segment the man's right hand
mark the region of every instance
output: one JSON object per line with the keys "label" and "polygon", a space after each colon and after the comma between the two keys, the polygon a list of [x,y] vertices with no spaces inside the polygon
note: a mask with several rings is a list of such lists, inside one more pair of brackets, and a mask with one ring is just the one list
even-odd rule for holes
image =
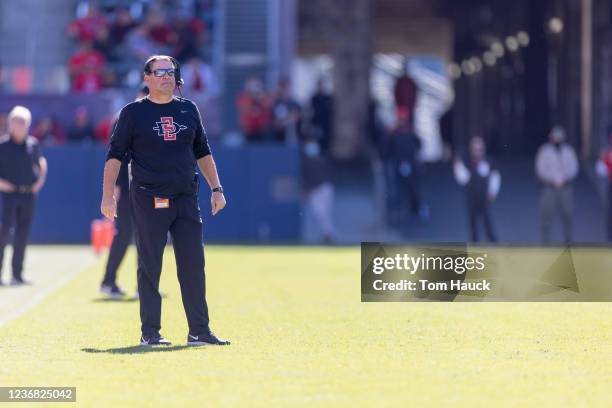
{"label": "man's right hand", "polygon": [[114,196],[112,197],[103,197],[101,204],[101,213],[107,218],[112,221],[116,216],[117,206],[116,201]]}
{"label": "man's right hand", "polygon": [[5,180],[0,180],[0,192],[9,193],[15,192],[17,189],[15,185]]}
{"label": "man's right hand", "polygon": [[565,184],[564,180],[560,178],[558,178],[553,181],[553,183],[554,187],[558,189],[562,188]]}

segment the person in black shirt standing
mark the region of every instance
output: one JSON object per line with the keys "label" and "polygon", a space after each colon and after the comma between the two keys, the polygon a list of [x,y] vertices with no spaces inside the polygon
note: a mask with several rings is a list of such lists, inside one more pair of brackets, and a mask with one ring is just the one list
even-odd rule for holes
{"label": "person in black shirt standing", "polygon": [[[129,191],[129,179],[128,168],[129,158],[127,155],[122,161],[114,192],[117,203],[117,218],[115,222],[115,233],[109,253],[106,265],[104,277],[100,289],[100,293],[106,294],[112,298],[119,298],[125,296],[125,292],[116,284],[117,271],[132,240],[133,234],[133,228],[130,210]],[[136,100],[143,98],[149,93],[148,86],[142,86],[137,95]],[[116,126],[116,120],[112,127]]]}
{"label": "person in black shirt standing", "polygon": [[422,201],[420,191],[419,156],[422,145],[420,140],[415,132],[410,113],[406,108],[400,107],[397,111],[398,122],[396,127],[389,135],[384,154],[388,163],[389,194],[390,220],[395,223],[399,223],[402,231],[406,230],[407,213],[406,203],[410,204],[412,214],[418,216],[423,220],[428,220],[428,208]]}
{"label": "person in black shirt standing", "polygon": [[111,139],[104,171],[103,194],[101,205],[102,214],[112,220],[117,214],[117,204],[113,194],[122,159],[129,153],[131,178],[130,187],[130,199],[138,256],[138,288],[140,297],[141,345],[170,345],[169,341],[161,336],[161,299],[159,288],[162,260],[168,231],[172,237],[183,303],[189,326],[187,345],[202,345],[207,344],[228,345],[229,341],[217,338],[210,329],[205,292],[204,255],[202,244],[202,223],[197,196],[198,186],[197,164],[211,188],[211,204],[213,216],[225,207],[226,202],[198,109],[194,103],[186,99],[173,96],[174,89],[182,83],[179,66],[175,59],[167,56],[151,56],[144,65],[144,79],[150,91],[148,96],[125,106],[121,111]]}
{"label": "person in black shirt standing", "polygon": [[315,93],[311,99],[311,109],[312,113],[311,122],[312,132],[315,139],[319,144],[322,153],[327,153],[330,146],[332,135],[333,111],[333,98],[331,94],[327,92],[324,81],[321,77],[317,82],[317,88]]}
{"label": "person in black shirt standing", "polygon": [[490,213],[490,204],[495,201],[501,186],[501,175],[497,169],[486,156],[486,148],[484,140],[478,136],[471,139],[469,145],[469,156],[465,163],[460,158],[456,158],[454,164],[454,172],[455,178],[458,184],[465,187],[466,198],[470,233],[470,237],[473,242],[479,242],[478,225],[482,219],[488,240],[495,243],[497,239]]}
{"label": "person in black shirt standing", "polygon": [[27,240],[29,235],[34,210],[35,196],[41,189],[45,183],[47,171],[47,163],[45,158],[41,156],[37,139],[28,135],[31,119],[31,112],[23,106],[16,106],[10,112],[8,118],[9,133],[0,137],[0,190],[3,202],[2,211],[2,225],[0,229],[0,271],[2,266],[5,246],[10,242],[12,231],[14,227],[11,285],[19,285],[27,283],[22,276],[23,265]]}

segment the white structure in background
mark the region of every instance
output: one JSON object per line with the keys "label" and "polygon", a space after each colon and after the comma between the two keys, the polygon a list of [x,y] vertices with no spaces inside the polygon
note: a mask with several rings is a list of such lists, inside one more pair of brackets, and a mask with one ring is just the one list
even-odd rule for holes
{"label": "white structure in background", "polygon": [[425,161],[436,161],[442,159],[443,147],[439,123],[441,116],[449,109],[454,97],[451,81],[448,75],[446,61],[436,57],[428,57],[410,56],[407,68],[403,66],[404,56],[397,54],[377,54],[374,58],[372,85],[372,94],[379,105],[379,116],[385,127],[393,127],[396,121],[393,91],[396,79],[401,75],[403,69],[407,69],[408,74],[415,82],[418,89],[415,110],[415,129],[422,142],[421,158]]}
{"label": "white structure in background", "polygon": [[[418,89],[415,111],[415,129],[423,144],[421,152],[422,159],[426,161],[436,161],[442,159],[443,147],[439,124],[441,116],[449,109],[454,97],[451,81],[447,72],[447,63],[440,58],[432,57],[410,57],[407,69],[410,77],[416,82]],[[388,128],[392,128],[396,124],[395,107],[393,93],[395,82],[405,68],[403,63],[405,56],[398,54],[377,54],[374,58],[371,78],[372,96],[378,105],[378,116],[383,125]],[[332,74],[333,62],[329,56],[318,56],[310,58],[296,58],[292,70],[292,93],[302,106],[308,106],[311,96],[314,92],[317,80],[322,77],[327,83],[328,89],[333,90]],[[482,64],[479,59],[477,66],[482,69]]]}

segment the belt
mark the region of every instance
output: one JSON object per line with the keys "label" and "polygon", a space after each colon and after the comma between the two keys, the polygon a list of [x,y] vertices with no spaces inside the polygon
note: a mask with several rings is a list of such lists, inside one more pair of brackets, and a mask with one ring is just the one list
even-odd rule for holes
{"label": "belt", "polygon": [[26,185],[21,185],[17,186],[16,192],[21,193],[31,193],[32,191],[32,186]]}

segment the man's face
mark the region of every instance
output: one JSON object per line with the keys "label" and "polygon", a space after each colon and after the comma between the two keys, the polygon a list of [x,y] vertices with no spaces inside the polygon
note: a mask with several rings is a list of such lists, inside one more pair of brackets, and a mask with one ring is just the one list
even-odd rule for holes
{"label": "man's face", "polygon": [[250,78],[246,81],[245,88],[246,90],[249,94],[257,96],[261,94],[263,90],[263,85],[261,81],[257,78]]}
{"label": "man's face", "polygon": [[[158,70],[174,70],[174,66],[171,61],[163,59],[165,60],[156,60],[151,65],[151,74],[145,74],[144,79],[148,86],[151,92],[167,94],[173,93],[175,86],[175,71],[173,76],[164,71],[157,71]],[[156,76],[156,71],[158,75],[162,76]]]}
{"label": "man's face", "polygon": [[279,95],[285,97],[289,95],[289,86],[287,83],[283,82],[282,81],[279,85],[278,90],[279,88]]}
{"label": "man's face", "polygon": [[23,118],[19,117],[13,117],[9,122],[9,132],[15,141],[19,143],[23,142],[27,136],[28,130],[28,126],[26,122]]}
{"label": "man's face", "polygon": [[564,135],[563,131],[557,129],[553,129],[549,134],[549,138],[551,142],[556,144],[561,143],[564,141]]}
{"label": "man's face", "polygon": [[483,140],[479,138],[474,138],[470,143],[470,152],[473,158],[478,160],[483,158],[485,154],[485,148]]}

